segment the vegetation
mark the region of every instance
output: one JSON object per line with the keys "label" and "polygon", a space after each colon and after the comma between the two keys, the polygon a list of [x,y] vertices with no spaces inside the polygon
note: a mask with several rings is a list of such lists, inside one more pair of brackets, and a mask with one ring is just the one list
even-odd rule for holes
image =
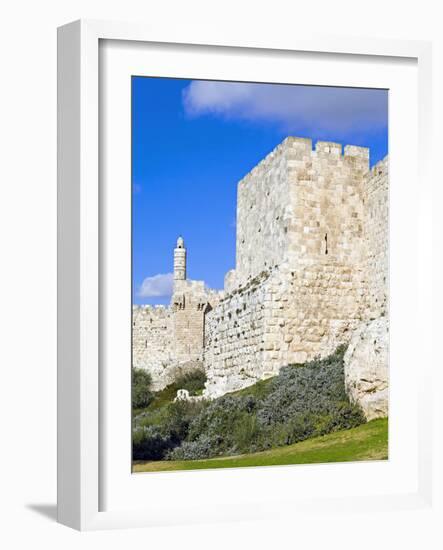
{"label": "vegetation", "polygon": [[190,395],[200,395],[204,389],[207,378],[203,366],[184,373],[179,375],[176,379],[174,384],[177,389],[185,389],[189,391]]}
{"label": "vegetation", "polygon": [[175,402],[170,402],[159,408],[155,408],[151,411],[147,410],[137,415],[134,420],[133,435],[133,460],[159,460],[164,459],[168,452],[180,445],[185,439],[189,430],[189,426],[193,418],[197,416],[204,404],[203,402],[193,402],[180,400]]}
{"label": "vegetation", "polygon": [[203,391],[206,380],[206,374],[203,368],[199,367],[184,373],[179,371],[174,382],[162,390],[155,393],[152,402],[142,410],[138,410],[142,407],[136,407],[133,403],[133,408],[134,416],[144,412],[156,410],[166,406],[174,400],[179,389],[187,389],[190,393],[190,395],[200,395]]}
{"label": "vegetation", "polygon": [[292,445],[303,440],[358,426],[366,421],[359,408],[349,402],[345,392],[343,358],[345,349],[341,346],[334,354],[323,360],[315,360],[302,365],[293,365],[282,368],[278,376],[229,395],[210,401],[190,402],[186,401],[172,402],[177,390],[184,387],[195,394],[200,390],[205,379],[201,372],[190,373],[179,378],[170,386],[156,395],[149,406],[142,413],[134,415],[133,460],[167,460],[171,461],[196,460],[221,456],[230,456],[248,453],[257,453],[268,449]]}
{"label": "vegetation", "polygon": [[148,407],[152,401],[154,396],[151,390],[152,378],[150,374],[146,370],[139,368],[132,368],[132,405],[134,409]]}
{"label": "vegetation", "polygon": [[133,467],[133,472],[144,472],[224,468],[278,465],[305,464],[371,460],[384,460],[388,458],[388,418],[374,420],[354,428],[310,439],[294,444],[257,453],[201,460],[136,462]]}

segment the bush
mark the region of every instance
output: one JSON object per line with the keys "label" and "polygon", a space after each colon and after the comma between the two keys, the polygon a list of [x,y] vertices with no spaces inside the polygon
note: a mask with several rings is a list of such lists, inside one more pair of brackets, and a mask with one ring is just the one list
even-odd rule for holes
{"label": "bush", "polygon": [[201,410],[205,406],[204,402],[177,401],[170,403],[162,408],[151,411],[146,411],[136,416],[133,422],[133,456],[134,460],[160,460],[164,458],[168,452],[181,444],[185,439],[188,434],[189,426],[191,421]]}
{"label": "bush", "polygon": [[361,424],[363,417],[359,408],[350,404],[345,391],[343,357],[344,352],[343,348],[339,348],[334,354],[323,360],[314,360],[301,367],[290,366],[282,368],[278,376],[273,379],[270,393],[262,402],[258,415],[258,419],[262,425],[273,425],[283,423],[287,423],[292,419],[305,415],[314,415],[318,420],[328,418],[331,426],[341,426],[344,422],[346,428]]}
{"label": "bush", "polygon": [[145,427],[141,426],[133,429],[133,460],[159,460],[163,459],[167,452],[171,449],[180,444],[180,441],[170,436],[162,434],[162,430],[157,426],[149,426]]}
{"label": "bush", "polygon": [[207,378],[204,368],[195,368],[194,370],[181,374],[176,378],[174,382],[174,386],[178,389],[185,389],[189,391],[190,395],[196,395],[200,393],[204,389]]}
{"label": "bush", "polygon": [[167,433],[172,434],[181,440],[185,439],[187,437],[191,421],[197,416],[204,406],[204,402],[194,402],[183,400],[179,400],[168,405],[163,411],[162,429]]}
{"label": "bush", "polygon": [[346,348],[340,347],[334,354],[323,360],[318,359],[303,365],[293,365],[282,368],[278,376],[268,382],[265,389],[261,387],[260,392],[251,391],[234,395],[226,395],[211,402],[190,422],[186,441],[172,451],[167,453],[167,459],[193,459],[260,451],[276,446],[289,445],[308,438],[338,430],[351,428],[363,423],[365,419],[359,407],[350,403],[345,392],[343,356]]}
{"label": "bush", "polygon": [[[134,418],[134,459],[159,460],[163,459],[178,460],[201,459],[217,456],[256,452],[278,446],[289,445],[311,437],[354,427],[366,421],[359,407],[350,403],[345,392],[343,355],[345,350],[342,346],[334,354],[322,360],[317,359],[306,364],[283,367],[276,377],[256,384],[235,394],[226,395],[212,401],[180,401],[166,403],[157,408],[152,407]],[[203,371],[194,370],[177,378],[174,387],[188,389],[202,387],[206,378]]]}
{"label": "bush", "polygon": [[212,442],[210,438],[204,434],[196,441],[185,441],[178,447],[170,451],[166,455],[167,460],[184,460],[203,459],[211,455],[212,449]]}
{"label": "bush", "polygon": [[154,396],[151,390],[152,378],[149,372],[143,369],[132,367],[132,407],[135,409],[146,408],[152,401]]}
{"label": "bush", "polygon": [[167,458],[173,460],[185,460],[202,458],[219,455],[237,453],[249,448],[249,443],[255,432],[255,422],[253,418],[253,412],[255,408],[255,401],[249,397],[244,398],[225,396],[203,405],[199,414],[190,422],[187,439],[181,446],[168,454]]}

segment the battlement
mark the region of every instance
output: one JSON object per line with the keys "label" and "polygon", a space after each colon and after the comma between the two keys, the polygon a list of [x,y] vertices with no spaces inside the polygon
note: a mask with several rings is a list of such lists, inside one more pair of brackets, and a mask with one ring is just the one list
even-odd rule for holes
{"label": "battlement", "polygon": [[369,148],[352,145],[346,145],[343,150],[342,144],[334,142],[316,141],[314,150],[312,139],[289,136],[278,145],[246,175],[239,182],[239,186],[243,186],[254,180],[255,176],[260,176],[264,173],[273,168],[280,162],[295,161],[302,161],[308,162],[313,159],[330,157],[336,160],[340,159],[346,162],[360,160],[364,166],[369,170]]}
{"label": "battlement", "polygon": [[322,155],[331,155],[337,157],[341,157],[342,153],[342,145],[338,143],[317,141],[316,143],[315,150],[316,153]]}
{"label": "battlement", "polygon": [[313,151],[311,139],[288,137],[280,144],[247,175],[238,183],[237,208],[237,237],[235,274],[228,277],[228,285],[240,283],[264,270],[287,261],[294,264],[304,261],[316,261],[326,252],[336,258],[340,255],[354,261],[352,250],[360,249],[357,241],[361,232],[362,209],[361,200],[365,179],[369,171],[369,148],[346,144],[343,151],[341,143],[318,141]]}
{"label": "battlement", "polygon": [[346,145],[344,149],[344,157],[353,158],[358,158],[366,160],[369,162],[369,149],[365,147],[363,147],[352,145]]}

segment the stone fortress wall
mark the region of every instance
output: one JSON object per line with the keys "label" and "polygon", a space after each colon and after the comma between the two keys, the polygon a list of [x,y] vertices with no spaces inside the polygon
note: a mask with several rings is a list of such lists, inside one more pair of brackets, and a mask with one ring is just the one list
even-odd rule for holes
{"label": "stone fortress wall", "polygon": [[364,314],[362,322],[352,335],[344,358],[345,374],[345,384],[350,401],[358,402],[368,420],[388,415],[389,395],[389,325],[388,318],[389,255],[389,217],[388,158],[374,165],[368,176],[363,189],[365,254],[362,268],[364,295],[363,308]]}
{"label": "stone fortress wall", "polygon": [[325,236],[327,235],[329,252],[336,258],[341,257],[353,261],[361,252],[352,245],[356,236],[361,237],[362,206],[360,200],[362,180],[368,170],[369,158],[369,149],[347,146],[342,157],[340,144],[318,141],[313,152],[311,139],[291,138],[286,139],[242,180],[238,183],[236,265],[233,287],[269,267],[280,265],[288,259],[293,265],[307,260],[316,261],[326,248]]}
{"label": "stone fortress wall", "polygon": [[367,290],[365,308],[368,319],[374,319],[388,314],[388,294],[387,290],[389,285],[388,277],[389,225],[389,190],[388,186],[389,176],[389,170],[388,159],[386,158],[374,166],[370,172],[363,189],[364,223],[365,232],[364,234],[366,247],[362,271],[364,275]]}
{"label": "stone fortress wall", "polygon": [[179,362],[192,361],[203,361],[203,352],[205,328],[205,316],[219,301],[219,292],[209,289],[205,286],[203,281],[193,281],[183,280],[181,281],[175,281],[174,292],[171,303],[173,321],[174,343],[174,355]]}
{"label": "stone fortress wall", "polygon": [[[168,321],[164,320],[163,351],[152,343],[153,356],[149,362],[145,351],[139,364],[157,373],[156,360],[168,356],[171,365],[203,361],[208,377],[205,395],[211,398],[236,390],[277,373],[282,366],[328,355],[340,344],[349,342],[357,329],[370,321],[387,314],[388,165],[387,158],[369,170],[369,150],[361,147],[347,146],[319,141],[313,151],[311,139],[288,137],[238,184],[237,217],[236,267],[226,275],[224,292],[210,291],[200,282],[186,280],[186,251],[180,238],[174,253],[175,284]],[[146,318],[136,309],[134,331],[142,334]],[[134,348],[134,361],[141,356]]]}
{"label": "stone fortress wall", "polygon": [[173,382],[178,373],[203,365],[203,353],[205,326],[205,316],[212,306],[218,304],[220,292],[208,289],[202,281],[186,280],[186,251],[182,237],[179,237],[174,252],[174,287],[170,306],[133,306],[132,326],[132,363],[134,367],[148,369],[152,376],[154,390],[159,390]]}
{"label": "stone fortress wall", "polygon": [[164,379],[166,386],[169,382],[168,371],[172,360],[173,332],[172,328],[173,324],[172,312],[169,307],[159,306],[133,306],[132,315],[132,362],[134,367],[147,368],[151,373],[153,380],[153,389],[161,389]]}
{"label": "stone fortress wall", "polygon": [[[261,378],[275,375],[282,365],[301,362],[332,353],[339,344],[348,342],[352,333],[369,315],[371,298],[386,293],[386,285],[380,283],[387,274],[380,254],[386,254],[385,227],[387,220],[387,203],[380,192],[387,178],[369,169],[369,152],[366,148],[347,146],[342,154],[341,144],[318,142],[313,152],[311,139],[287,138],[239,183],[237,209],[237,248],[236,269],[229,273],[225,296],[217,307],[208,314],[206,323],[209,327],[205,344],[205,358],[208,376],[207,395],[214,396],[238,389]],[[377,285],[373,292],[368,292],[368,287],[376,279]],[[366,214],[365,199],[371,206],[371,212]],[[371,180],[370,189],[365,189],[369,176]],[[382,218],[378,214],[378,208],[384,208]],[[369,265],[369,276],[364,275]]]}

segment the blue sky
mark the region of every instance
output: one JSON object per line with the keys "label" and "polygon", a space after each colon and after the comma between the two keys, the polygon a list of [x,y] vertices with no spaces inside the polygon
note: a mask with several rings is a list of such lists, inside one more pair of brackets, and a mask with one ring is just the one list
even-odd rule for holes
{"label": "blue sky", "polygon": [[132,77],[133,281],[133,302],[140,304],[168,304],[170,299],[173,250],[178,235],[183,235],[188,254],[188,278],[204,280],[209,287],[222,288],[225,273],[235,266],[236,183],[288,135],[323,140],[370,147],[372,166],[388,153],[388,91],[381,90],[204,81],[162,78]]}

